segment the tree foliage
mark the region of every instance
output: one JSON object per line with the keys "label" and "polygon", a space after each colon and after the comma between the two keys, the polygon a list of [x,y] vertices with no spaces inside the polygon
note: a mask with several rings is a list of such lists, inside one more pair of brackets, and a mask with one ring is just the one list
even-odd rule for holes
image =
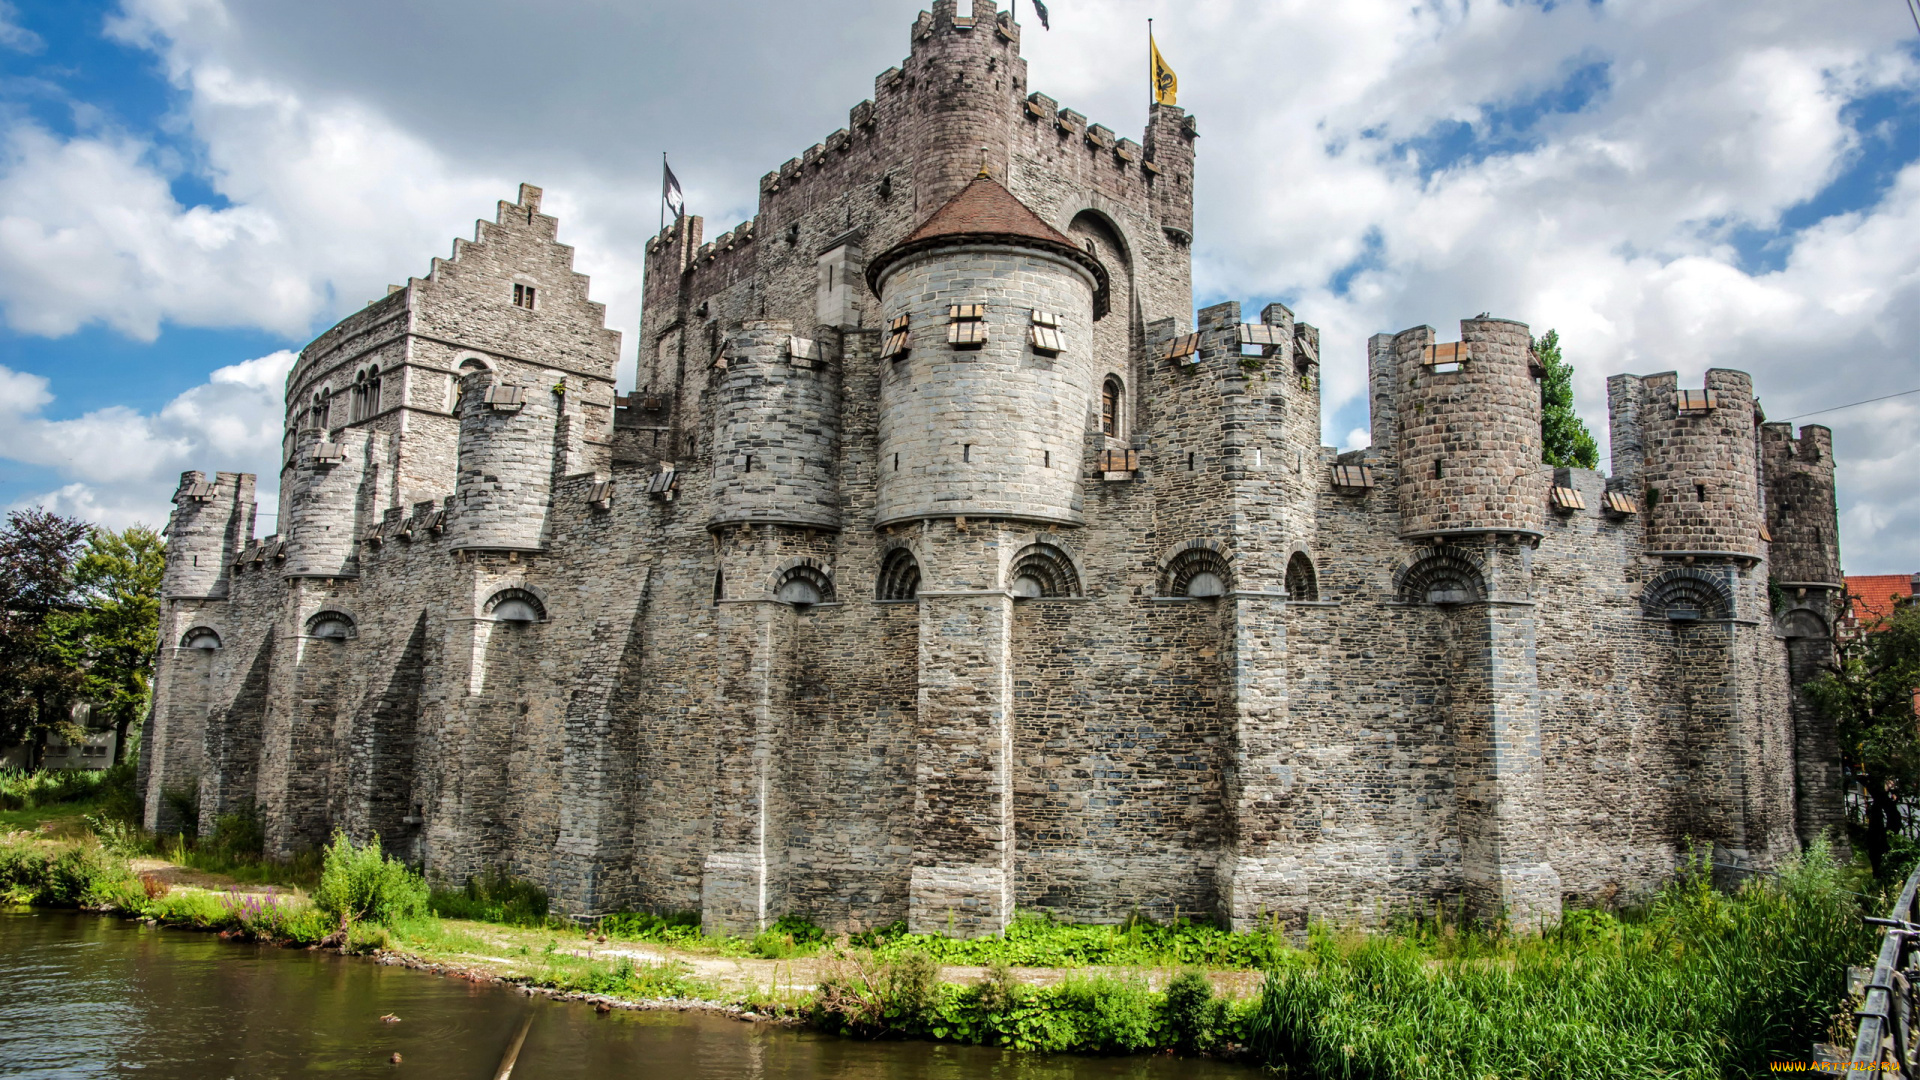
{"label": "tree foliage", "polygon": [[1597,468],[1598,450],[1596,439],[1575,411],[1572,379],[1573,367],[1563,359],[1557,330],[1549,330],[1544,336],[1533,341],[1533,348],[1546,370],[1540,384],[1542,409],[1543,462],[1558,467]]}
{"label": "tree foliage", "polygon": [[1843,766],[1863,797],[1863,820],[1857,821],[1858,841],[1879,877],[1886,878],[1905,871],[1891,860],[1897,843],[1910,848],[1917,826],[1912,807],[1920,800],[1920,729],[1916,729],[1915,694],[1920,685],[1920,605],[1905,605],[1866,632],[1842,643],[1838,664],[1804,688],[1814,706],[1838,731]]}
{"label": "tree foliage", "polygon": [[73,578],[78,610],[56,617],[56,631],[66,648],[69,661],[83,672],[83,692],[99,717],[113,724],[118,736],[116,745],[124,748],[128,729],[144,718],[150,699],[150,676],[158,645],[159,593],[165,566],[165,542],[154,529],[137,524],[120,531],[94,528],[74,567]]}
{"label": "tree foliage", "polygon": [[123,747],[127,729],[144,716],[150,696],[149,679],[157,644],[160,581],[164,566],[164,541],[151,529],[138,525],[116,532],[37,508],[11,512],[0,530],[0,747],[29,743],[36,766],[49,731],[76,739],[83,734],[74,720],[75,705],[85,702],[116,727]]}
{"label": "tree foliage", "polygon": [[84,678],[58,633],[58,617],[78,607],[73,565],[90,529],[85,522],[38,509],[11,511],[0,531],[0,746],[32,741],[38,752],[47,731],[72,732],[72,706],[82,697]]}

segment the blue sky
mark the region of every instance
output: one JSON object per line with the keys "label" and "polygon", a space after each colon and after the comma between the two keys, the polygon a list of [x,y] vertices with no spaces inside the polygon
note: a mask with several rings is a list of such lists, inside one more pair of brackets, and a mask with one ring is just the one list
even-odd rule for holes
{"label": "blue sky", "polygon": [[[757,177],[822,138],[903,52],[916,4],[643,4],[337,0],[320,6],[221,0],[15,1],[0,8],[0,506],[43,503],[110,523],[160,520],[180,469],[275,469],[283,367],[311,334],[426,265],[521,181],[538,182],[627,345],[637,317],[640,247],[654,228],[657,152],[670,149],[692,205],[716,233],[751,213]],[[1559,331],[1576,368],[1580,407],[1603,440],[1606,374],[1733,367],[1753,371],[1769,415],[1783,417],[1920,384],[1920,37],[1900,0],[1550,3],[1201,0],[1172,9],[1118,0],[1051,6],[1053,31],[1026,28],[1030,85],[1124,133],[1143,124],[1140,26],[1149,13],[1202,133],[1196,215],[1197,300],[1283,301],[1324,333],[1327,443],[1365,443],[1364,342],[1369,334],[1430,322],[1451,338],[1458,319],[1484,310]],[[1920,395],[1828,415],[1842,466],[1842,543],[1852,572],[1920,570]]]}

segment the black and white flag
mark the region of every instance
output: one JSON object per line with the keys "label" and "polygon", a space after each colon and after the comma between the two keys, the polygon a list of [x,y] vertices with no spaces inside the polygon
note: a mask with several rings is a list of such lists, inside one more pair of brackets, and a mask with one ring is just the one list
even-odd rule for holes
{"label": "black and white flag", "polygon": [[666,161],[663,153],[663,198],[665,205],[677,220],[684,212],[684,198],[680,184]]}
{"label": "black and white flag", "polygon": [[1033,4],[1036,14],[1044,29],[1050,30],[1047,7],[1041,0],[1033,0]]}

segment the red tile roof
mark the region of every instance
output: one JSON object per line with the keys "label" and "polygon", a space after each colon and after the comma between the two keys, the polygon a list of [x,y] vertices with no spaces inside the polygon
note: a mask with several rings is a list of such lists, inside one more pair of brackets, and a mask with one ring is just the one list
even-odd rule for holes
{"label": "red tile roof", "polygon": [[1898,600],[1905,600],[1913,595],[1912,575],[1847,575],[1845,579],[1846,591],[1851,600],[1849,622],[1865,625],[1870,625],[1892,614]]}
{"label": "red tile roof", "polygon": [[927,249],[971,243],[1017,241],[1061,254],[1087,268],[1096,279],[1096,313],[1105,314],[1109,275],[1095,257],[1049,224],[990,176],[978,176],[899,243],[872,260],[867,272],[869,285],[877,295],[882,274],[890,266],[910,254]]}

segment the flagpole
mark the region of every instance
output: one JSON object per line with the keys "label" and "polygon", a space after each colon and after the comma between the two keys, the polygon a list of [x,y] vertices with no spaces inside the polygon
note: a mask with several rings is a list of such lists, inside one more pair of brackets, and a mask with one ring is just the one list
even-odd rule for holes
{"label": "flagpole", "polygon": [[667,167],[667,155],[665,151],[662,152],[663,168],[663,187],[660,205],[660,231],[664,233],[664,212],[666,204],[666,193],[665,178]]}

